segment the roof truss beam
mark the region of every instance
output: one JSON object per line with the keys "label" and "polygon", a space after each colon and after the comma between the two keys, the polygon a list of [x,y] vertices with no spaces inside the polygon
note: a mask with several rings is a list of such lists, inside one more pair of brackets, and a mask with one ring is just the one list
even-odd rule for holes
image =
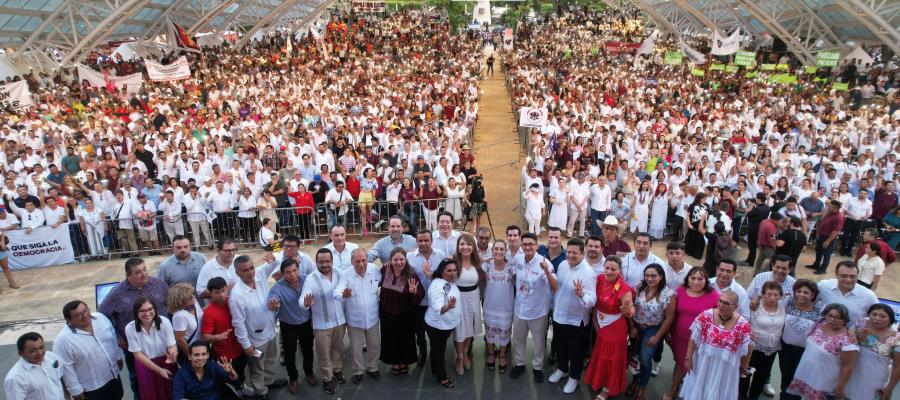
{"label": "roof truss beam", "polygon": [[900,54],[900,32],[898,34],[897,23],[900,23],[900,2],[894,1],[882,1],[870,0],[866,1],[856,0],[835,0],[836,4],[864,26],[884,44],[888,46],[896,54]]}

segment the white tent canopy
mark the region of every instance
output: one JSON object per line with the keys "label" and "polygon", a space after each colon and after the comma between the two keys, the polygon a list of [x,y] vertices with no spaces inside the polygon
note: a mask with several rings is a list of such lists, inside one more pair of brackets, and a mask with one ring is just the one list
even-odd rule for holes
{"label": "white tent canopy", "polygon": [[871,66],[875,64],[873,58],[866,53],[861,46],[857,46],[847,54],[841,58],[841,65],[843,65],[846,61],[847,63],[851,62],[856,63],[855,59],[856,60],[862,60],[860,65],[864,66],[868,64]]}
{"label": "white tent canopy", "polygon": [[0,79],[4,80],[9,77],[14,77],[23,75],[23,71],[15,65],[10,58],[8,54],[0,54]]}

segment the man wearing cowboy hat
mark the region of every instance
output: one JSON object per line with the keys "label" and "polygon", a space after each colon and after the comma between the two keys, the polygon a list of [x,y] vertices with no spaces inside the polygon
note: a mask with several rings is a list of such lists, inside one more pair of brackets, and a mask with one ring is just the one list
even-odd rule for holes
{"label": "man wearing cowboy hat", "polygon": [[631,252],[631,248],[625,241],[620,238],[620,227],[619,222],[613,215],[609,215],[601,222],[600,220],[596,220],[597,223],[602,225],[603,239],[603,253],[604,257],[608,257],[612,255],[623,257]]}

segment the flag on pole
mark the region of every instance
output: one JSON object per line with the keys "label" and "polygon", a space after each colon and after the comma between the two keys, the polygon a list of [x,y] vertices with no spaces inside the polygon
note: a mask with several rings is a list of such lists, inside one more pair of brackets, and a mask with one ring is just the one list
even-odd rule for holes
{"label": "flag on pole", "polygon": [[655,42],[659,34],[659,30],[654,30],[642,43],[635,54],[635,58],[641,55],[645,54],[649,54],[652,52],[655,45]]}
{"label": "flag on pole", "polygon": [[692,48],[683,41],[683,39],[679,39],[678,44],[682,51],[689,61],[695,64],[706,64],[706,59],[704,55],[698,51]]}
{"label": "flag on pole", "polygon": [[194,40],[188,32],[182,27],[169,18],[167,18],[168,29],[167,36],[169,47],[175,49],[199,53],[201,52],[201,48]]}

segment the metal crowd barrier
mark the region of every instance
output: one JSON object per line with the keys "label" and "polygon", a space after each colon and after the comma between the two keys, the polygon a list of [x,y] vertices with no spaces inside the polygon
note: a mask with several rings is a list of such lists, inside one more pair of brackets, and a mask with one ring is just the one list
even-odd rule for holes
{"label": "metal crowd barrier", "polygon": [[[346,211],[339,210],[327,204],[318,204],[314,207],[292,207],[248,210],[254,215],[245,217],[240,214],[248,211],[230,210],[224,212],[196,213],[185,213],[171,218],[161,214],[148,219],[131,218],[117,219],[108,218],[96,224],[82,221],[72,221],[67,224],[76,260],[85,261],[92,259],[148,255],[170,251],[172,247],[171,239],[176,235],[186,235],[191,241],[192,247],[197,250],[204,248],[212,249],[217,240],[224,237],[232,237],[239,246],[260,247],[260,231],[264,218],[277,218],[276,232],[282,236],[295,235],[307,243],[322,239],[327,240],[330,227],[338,223],[345,225],[348,236],[362,236],[364,226],[362,213],[364,205],[354,201],[346,204]],[[459,199],[458,204],[445,198],[433,200],[417,200],[399,203],[380,200],[369,204],[370,215],[365,233],[377,236],[387,234],[389,218],[394,215],[402,215],[412,230],[425,229],[436,230],[437,215],[441,210],[455,212],[454,221],[461,224],[465,217],[463,200]]]}

